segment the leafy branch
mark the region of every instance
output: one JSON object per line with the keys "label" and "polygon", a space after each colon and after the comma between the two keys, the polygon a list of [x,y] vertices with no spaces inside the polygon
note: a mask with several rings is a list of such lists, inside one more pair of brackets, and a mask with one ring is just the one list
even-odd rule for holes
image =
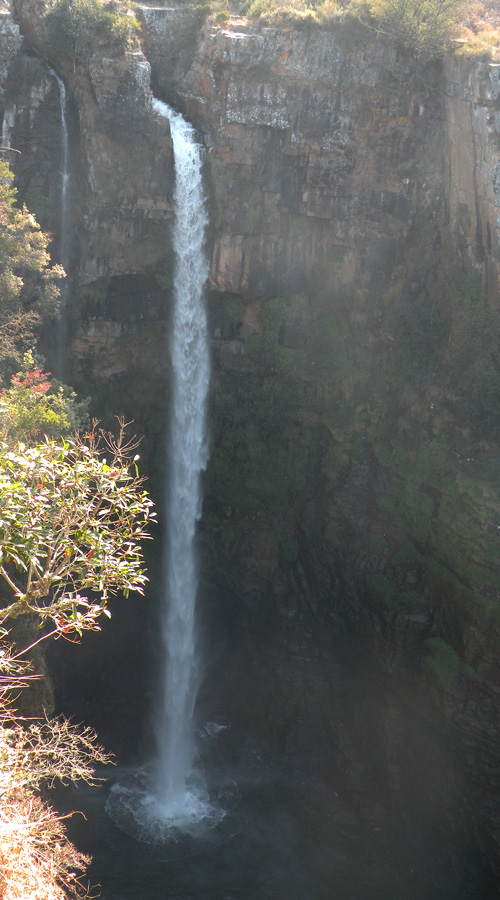
{"label": "leafy branch", "polygon": [[118,592],[143,591],[147,578],[144,571],[141,541],[149,536],[147,527],[156,517],[137,468],[137,443],[125,441],[125,423],[121,421],[117,440],[97,427],[97,422],[83,438],[77,435],[70,440],[46,441],[33,447],[21,444],[15,449],[4,443],[0,450],[0,574],[14,595],[14,600],[0,611],[0,622],[29,613],[37,615],[43,624],[51,620],[55,636],[80,636],[84,630],[98,630],[101,613],[109,616],[107,599]]}

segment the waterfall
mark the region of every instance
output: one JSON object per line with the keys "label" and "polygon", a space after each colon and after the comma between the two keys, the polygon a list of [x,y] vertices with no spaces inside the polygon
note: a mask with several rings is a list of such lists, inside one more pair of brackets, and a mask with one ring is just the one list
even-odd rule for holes
{"label": "waterfall", "polygon": [[61,128],[61,191],[60,202],[61,206],[60,219],[60,262],[67,271],[67,220],[68,216],[67,199],[67,191],[69,174],[68,171],[68,133],[66,115],[66,89],[63,81],[51,67],[49,67],[49,73],[55,80],[58,88]]}
{"label": "waterfall", "polygon": [[11,133],[15,123],[16,111],[16,104],[6,108],[4,112],[2,124],[2,148],[8,150],[11,146]]}
{"label": "waterfall", "polygon": [[[68,246],[68,209],[67,192],[69,176],[68,167],[68,134],[66,114],[66,91],[64,83],[55,71],[49,65],[48,70],[51,76],[55,79],[58,90],[61,128],[61,182],[60,205],[60,229],[59,260],[67,274],[69,269]],[[61,302],[60,315],[57,321],[55,355],[54,366],[56,374],[59,378],[64,378],[67,340],[67,322],[65,306],[67,282],[63,282],[60,289],[61,293]]]}
{"label": "waterfall", "polygon": [[202,180],[202,150],[196,142],[193,127],[165,103],[155,99],[152,106],[158,115],[168,118],[173,142],[175,170],[175,217],[173,235],[175,262],[173,285],[174,305],[170,347],[172,366],[172,390],[170,419],[167,438],[168,476],[165,498],[165,540],[163,549],[161,637],[164,662],[160,679],[161,699],[156,710],[156,753],[153,765],[127,773],[112,788],[106,804],[107,812],[121,828],[142,840],[155,843],[174,838],[178,834],[214,826],[226,815],[221,805],[211,805],[203,773],[195,768],[196,751],[193,715],[199,680],[199,654],[196,643],[195,607],[198,584],[197,562],[194,543],[196,523],[201,513],[201,493],[200,476],[207,462],[206,407],[210,367],[204,292],[208,269],[203,247],[207,221]]}
{"label": "waterfall", "polygon": [[169,119],[173,144],[175,167],[175,218],[173,240],[175,256],[173,328],[170,348],[173,374],[170,428],[168,442],[169,472],[165,514],[167,534],[164,551],[162,635],[165,651],[165,666],[163,676],[163,703],[156,727],[158,751],[156,771],[156,787],[161,804],[175,816],[193,801],[188,786],[194,759],[193,712],[198,679],[198,672],[195,630],[195,608],[198,578],[194,544],[196,522],[201,514],[200,474],[207,462],[207,443],[205,429],[205,411],[210,370],[204,292],[208,268],[203,248],[206,219],[203,185],[201,149],[195,140],[192,126],[162,101],[152,100],[156,113]]}

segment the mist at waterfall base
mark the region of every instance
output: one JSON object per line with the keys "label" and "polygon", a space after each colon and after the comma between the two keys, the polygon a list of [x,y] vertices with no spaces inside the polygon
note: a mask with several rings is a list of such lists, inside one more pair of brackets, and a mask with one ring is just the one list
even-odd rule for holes
{"label": "mist at waterfall base", "polygon": [[161,697],[155,712],[156,758],[149,766],[114,786],[107,805],[108,814],[124,828],[144,841],[160,842],[181,832],[216,824],[225,812],[210,803],[202,772],[194,766],[196,748],[193,715],[199,680],[199,667],[195,615],[198,580],[197,562],[194,544],[196,524],[201,514],[200,476],[208,457],[205,418],[210,368],[204,292],[208,271],[204,250],[204,239],[207,222],[202,174],[202,150],[195,140],[193,127],[164,102],[154,99],[153,107],[157,114],[169,120],[174,151],[175,173],[173,246],[175,255],[173,320],[170,347],[173,382],[167,444],[168,474],[165,501],[166,538],[163,555],[161,637],[165,660],[161,674]]}
{"label": "mist at waterfall base", "polygon": [[[386,821],[364,819],[338,797],[333,789],[313,777],[305,777],[300,766],[287,765],[254,739],[240,740],[237,764],[228,750],[236,736],[229,730],[206,736],[205,760],[210,765],[210,784],[217,785],[226,815],[213,827],[179,833],[176,840],[158,844],[144,843],[114,824],[104,810],[104,793],[98,790],[76,788],[66,797],[67,809],[82,809],[87,821],[75,816],[70,822],[70,834],[80,847],[94,857],[88,874],[94,884],[100,883],[100,900],[418,900],[482,900],[496,896],[474,888],[470,878],[443,860],[443,846],[429,834],[424,839],[416,823],[389,827]],[[110,776],[122,779],[122,772]]]}
{"label": "mist at waterfall base", "polygon": [[[144,650],[143,628],[161,576],[150,560],[151,600],[131,599],[115,603],[113,617],[100,634],[91,634],[77,647],[55,644],[52,651],[66,651],[67,666],[57,682],[70,691],[63,711],[94,725],[106,747],[116,751],[119,765],[99,772],[106,779],[101,788],[70,787],[57,796],[60,813],[82,810],[68,821],[69,832],[78,847],[94,857],[88,875],[92,885],[100,884],[100,900],[463,900],[495,898],[473,882],[469,870],[474,849],[454,832],[445,844],[439,827],[441,798],[435,784],[446,780],[439,746],[429,748],[437,762],[434,777],[427,771],[425,733],[410,709],[398,735],[404,746],[418,745],[421,768],[401,768],[400,811],[392,809],[393,799],[375,774],[363,808],[335,772],[336,741],[323,722],[305,722],[303,709],[295,726],[309,733],[309,745],[326,755],[330,768],[318,767],[310,752],[299,748],[293,719],[287,724],[282,747],[270,733],[269,720],[282,729],[283,712],[293,698],[291,691],[306,679],[312,660],[304,656],[304,665],[287,678],[286,657],[291,655],[267,621],[254,628],[249,642],[241,625],[242,607],[237,595],[229,597],[239,624],[227,621],[227,609],[202,575],[203,596],[209,609],[201,630],[208,673],[198,696],[196,742],[209,794],[226,813],[217,824],[201,823],[158,844],[143,842],[132,815],[125,830],[105,813],[114,784],[123,785],[145,777],[134,767],[152,740],[147,713],[150,669],[154,669],[151,648]],[[391,686],[372,680],[369,663],[353,634],[353,652],[346,655],[345,635],[333,644],[328,659],[328,680],[333,694],[343,694],[342,716],[364,727],[352,754],[368,769],[376,763],[387,703],[394,703]],[[259,691],[258,669],[267,658],[266,677],[273,683],[272,693]],[[326,694],[322,699],[325,720],[331,715]],[[437,798],[429,811],[425,809],[429,796]],[[147,553],[161,549],[149,541]],[[141,670],[143,656],[149,664]],[[148,642],[155,636],[151,627]]]}

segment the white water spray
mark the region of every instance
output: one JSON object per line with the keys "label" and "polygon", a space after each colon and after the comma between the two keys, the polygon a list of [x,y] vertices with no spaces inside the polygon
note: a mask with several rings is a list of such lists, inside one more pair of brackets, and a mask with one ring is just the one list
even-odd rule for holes
{"label": "white water spray", "polygon": [[153,108],[161,116],[168,118],[173,142],[175,167],[175,218],[173,238],[175,257],[173,326],[170,348],[173,374],[171,413],[168,441],[169,472],[165,501],[166,535],[163,558],[162,637],[165,660],[162,676],[162,697],[155,724],[157,753],[151,777],[140,773],[128,784],[115,785],[106,807],[117,823],[145,840],[162,840],[178,831],[192,831],[199,823],[214,824],[225,814],[210,805],[202,774],[194,770],[195,748],[193,715],[199,679],[199,662],[196,644],[195,611],[198,577],[194,543],[196,523],[201,513],[200,475],[207,462],[206,405],[210,368],[204,293],[208,267],[203,248],[207,220],[202,179],[202,154],[191,125],[165,103],[154,99]]}
{"label": "white water spray", "polygon": [[167,537],[164,555],[163,639],[166,652],[166,663],[163,678],[164,701],[157,727],[158,758],[156,770],[158,795],[162,804],[174,814],[183,814],[192,804],[188,783],[194,760],[193,712],[198,680],[195,626],[195,607],[198,579],[194,547],[195,525],[201,513],[200,475],[207,462],[207,444],[205,430],[205,410],[210,370],[204,292],[208,268],[203,248],[206,219],[202,175],[202,161],[200,148],[195,140],[192,126],[165,104],[155,99],[152,106],[161,115],[169,119],[174,151],[176,184],[175,189],[175,218],[173,242],[175,251],[174,314],[171,347],[173,374],[172,408],[169,441],[169,481],[166,498]]}
{"label": "white water spray", "polygon": [[60,224],[60,249],[59,253],[61,263],[67,272],[67,226],[68,215],[67,192],[69,174],[68,169],[68,133],[66,115],[66,89],[63,81],[51,67],[49,67],[49,73],[55,79],[58,89],[61,126],[61,196],[60,201],[61,205]]}
{"label": "white water spray", "polygon": [[2,126],[2,148],[7,150],[11,148],[11,133],[15,123],[16,113],[16,106],[14,103],[12,106],[6,107],[3,117]]}

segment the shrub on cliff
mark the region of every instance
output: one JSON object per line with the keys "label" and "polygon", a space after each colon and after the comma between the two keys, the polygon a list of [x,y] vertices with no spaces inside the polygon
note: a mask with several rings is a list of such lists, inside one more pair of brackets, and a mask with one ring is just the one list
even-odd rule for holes
{"label": "shrub on cliff", "polygon": [[[64,720],[19,720],[13,708],[12,694],[23,688],[33,676],[22,669],[22,660],[35,646],[48,637],[78,640],[84,630],[99,630],[99,616],[107,614],[108,595],[133,590],[142,593],[145,581],[140,544],[153,513],[136,468],[135,444],[125,442],[123,423],[117,440],[94,429],[83,438],[44,442],[33,447],[1,445],[0,452],[0,575],[11,596],[0,612],[0,896],[5,900],[24,900],[29,896],[41,900],[61,900],[69,895],[87,895],[76,872],[84,868],[88,860],[67,841],[62,820],[38,796],[38,788],[57,779],[92,781],[94,763],[108,761],[91,730],[76,728]],[[4,624],[24,616],[38,624],[38,636],[27,646],[8,647]]]}
{"label": "shrub on cliff", "polygon": [[500,60],[500,5],[497,0],[469,0],[465,13],[456,31],[456,42],[457,52],[464,55],[496,60]]}
{"label": "shrub on cliff", "polygon": [[44,435],[55,438],[63,434],[69,434],[85,424],[87,417],[88,400],[78,401],[75,393],[70,388],[51,378],[51,374],[43,371],[35,361],[32,350],[25,352],[21,370],[11,377],[9,386],[0,393],[0,437],[3,441],[21,440],[30,442],[40,440]]}
{"label": "shrub on cliff", "polygon": [[457,24],[466,5],[467,0],[366,0],[362,0],[360,16],[367,25],[378,33],[389,36],[424,62],[441,56],[450,42],[453,27]]}
{"label": "shrub on cliff", "polygon": [[317,0],[311,3],[306,0],[250,0],[245,5],[246,14],[251,18],[258,18],[273,24],[291,24],[295,27],[326,25],[332,21],[339,21],[345,11],[343,6],[335,0]]}
{"label": "shrub on cliff", "polygon": [[119,52],[125,52],[134,34],[140,28],[136,17],[127,14],[126,7],[122,13],[113,12],[107,0],[53,0],[47,6],[45,21],[52,50],[56,55],[66,55],[73,59],[89,54],[98,41],[103,41],[112,46]]}
{"label": "shrub on cliff", "polygon": [[[108,596],[117,592],[142,591],[146,578],[142,566],[141,540],[145,538],[152,507],[135,467],[134,445],[124,444],[124,427],[123,422],[118,439],[93,429],[82,438],[77,435],[72,440],[46,441],[32,447],[3,445],[0,449],[0,574],[13,593],[12,602],[0,612],[0,621],[26,614],[33,614],[40,618],[42,626],[50,622],[52,635],[81,634],[83,630],[96,629],[99,615],[106,614]],[[94,592],[88,600],[87,591]]]}
{"label": "shrub on cliff", "polygon": [[21,209],[15,207],[16,191],[12,186],[13,176],[5,162],[0,161],[0,377],[12,371],[12,367],[21,363],[24,352],[34,343],[36,332],[43,316],[57,312],[59,301],[59,282],[65,273],[61,266],[51,266],[48,250],[49,236],[43,232],[34,218],[24,205]]}

